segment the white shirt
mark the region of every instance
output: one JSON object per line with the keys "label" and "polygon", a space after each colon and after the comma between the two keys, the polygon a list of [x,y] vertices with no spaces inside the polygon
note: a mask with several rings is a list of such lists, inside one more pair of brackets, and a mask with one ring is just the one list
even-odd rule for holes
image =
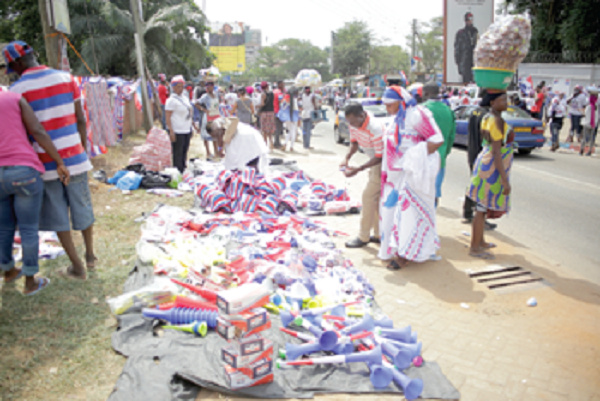
{"label": "white shirt", "polygon": [[238,95],[235,93],[227,93],[224,97],[225,102],[230,106],[232,106],[236,103],[238,99]]}
{"label": "white shirt", "polygon": [[268,164],[267,155],[268,149],[260,132],[251,126],[247,124],[239,122],[237,127],[237,131],[228,145],[225,145],[225,152],[224,165],[227,170],[243,170],[249,162],[258,157],[259,159],[259,171],[265,175]]}
{"label": "white shirt", "polygon": [[570,108],[570,113],[571,115],[580,116],[584,114],[584,109],[587,103],[587,98],[584,93],[580,93],[579,95],[573,97],[569,104]]}
{"label": "white shirt", "polygon": [[193,109],[188,97],[183,96],[172,93],[165,103],[165,111],[172,111],[171,120],[171,126],[175,134],[190,134],[192,127],[192,121]]}
{"label": "white shirt", "polygon": [[311,118],[311,114],[315,109],[313,102],[313,96],[315,96],[311,93],[307,95],[308,94],[304,93],[302,95],[302,108],[303,106],[302,115],[302,119],[309,119]]}

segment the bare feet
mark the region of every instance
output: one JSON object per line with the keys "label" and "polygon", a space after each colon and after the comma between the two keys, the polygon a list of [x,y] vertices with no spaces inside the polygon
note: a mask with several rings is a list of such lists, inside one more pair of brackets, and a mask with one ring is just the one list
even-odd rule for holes
{"label": "bare feet", "polygon": [[77,269],[73,266],[72,265],[60,271],[59,270],[59,274],[64,277],[72,279],[81,280],[83,281],[87,279],[86,272],[84,268]]}
{"label": "bare feet", "polygon": [[95,262],[99,259],[94,255],[86,255],[86,267],[88,271],[91,271],[95,270]]}

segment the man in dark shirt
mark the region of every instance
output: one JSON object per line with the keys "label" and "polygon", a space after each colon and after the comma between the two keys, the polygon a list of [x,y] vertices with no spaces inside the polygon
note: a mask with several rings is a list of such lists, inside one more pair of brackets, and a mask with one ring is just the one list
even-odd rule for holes
{"label": "man in dark shirt", "polygon": [[473,65],[473,54],[477,43],[478,35],[478,30],[473,25],[473,14],[469,12],[465,14],[465,27],[456,32],[454,46],[454,54],[459,73],[462,77],[463,83],[467,84],[473,82],[473,75],[472,71]]}

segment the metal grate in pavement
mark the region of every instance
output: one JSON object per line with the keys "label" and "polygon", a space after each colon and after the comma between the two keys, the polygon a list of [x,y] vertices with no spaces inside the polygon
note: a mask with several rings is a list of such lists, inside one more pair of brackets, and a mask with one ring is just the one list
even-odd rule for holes
{"label": "metal grate in pavement", "polygon": [[466,271],[470,278],[492,290],[524,290],[539,286],[541,284],[545,284],[544,278],[538,275],[533,272],[518,266],[506,266],[492,265],[487,267],[480,271]]}

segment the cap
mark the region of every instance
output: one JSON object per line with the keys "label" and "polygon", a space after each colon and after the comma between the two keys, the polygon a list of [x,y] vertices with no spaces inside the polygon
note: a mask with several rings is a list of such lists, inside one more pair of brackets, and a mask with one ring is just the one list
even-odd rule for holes
{"label": "cap", "polygon": [[464,17],[465,21],[470,20],[474,19],[473,18],[473,14],[471,12],[467,12]]}
{"label": "cap", "polygon": [[185,80],[183,76],[181,75],[175,75],[171,80],[171,85],[173,86],[177,84],[181,83],[185,84]]}
{"label": "cap", "polygon": [[3,55],[6,62],[6,72],[7,74],[15,72],[9,67],[10,63],[17,60],[25,55],[33,52],[33,48],[26,43],[22,41],[13,41],[6,46],[3,50]]}
{"label": "cap", "polygon": [[260,84],[261,88],[263,88],[263,89],[268,87],[268,83],[266,81],[262,81]]}

